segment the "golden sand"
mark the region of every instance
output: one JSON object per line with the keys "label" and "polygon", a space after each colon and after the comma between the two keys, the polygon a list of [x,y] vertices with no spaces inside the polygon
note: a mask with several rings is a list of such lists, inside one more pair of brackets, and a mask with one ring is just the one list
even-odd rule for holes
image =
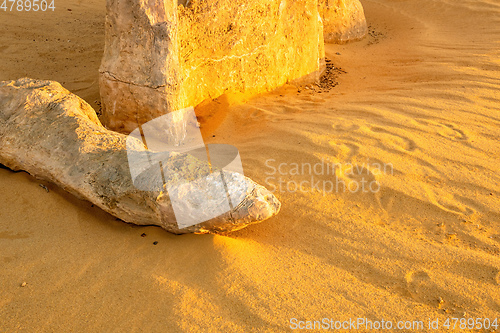
{"label": "golden sand", "polygon": [[[327,57],[346,72],[338,76],[339,85],[328,92],[286,86],[273,93],[255,97],[245,104],[211,109],[203,128],[207,141],[232,144],[239,148],[246,175],[263,185],[282,179],[286,185],[316,178],[323,185],[332,175],[290,172],[295,165],[323,163],[358,167],[358,174],[338,169],[335,176],[349,184],[362,176],[381,185],[379,192],[319,191],[304,181],[302,191],[275,192],[283,204],[281,213],[276,218],[226,236],[200,235],[173,236],[159,228],[130,226],[49,184],[47,193],[32,176],[0,168],[0,331],[95,332],[217,332],[288,331],[291,319],[307,320],[363,318],[396,321],[439,319],[442,324],[447,318],[500,318],[500,4],[494,0],[367,0],[363,1],[371,35],[359,43],[326,46]],[[0,56],[0,80],[28,77],[56,80],[98,109],[98,68],[103,47],[104,1],[58,0],[56,13],[1,13]],[[377,172],[373,164],[392,165],[392,172]],[[268,175],[281,164],[284,175]]]}

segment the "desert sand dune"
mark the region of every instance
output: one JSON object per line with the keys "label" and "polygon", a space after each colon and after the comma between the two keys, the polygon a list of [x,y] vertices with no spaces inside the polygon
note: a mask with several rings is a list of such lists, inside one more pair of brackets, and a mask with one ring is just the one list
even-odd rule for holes
{"label": "desert sand dune", "polygon": [[[365,318],[392,322],[452,318],[500,318],[500,4],[493,0],[409,0],[405,1],[363,0],[370,35],[361,41],[345,45],[326,45],[327,56],[338,71],[337,86],[328,91],[317,88],[287,86],[237,105],[217,104],[201,125],[207,142],[232,144],[239,149],[246,175],[271,189],[281,179],[285,184],[285,191],[274,191],[283,208],[278,217],[227,236],[199,235],[173,236],[156,227],[136,227],[116,221],[113,217],[49,184],[47,193],[32,176],[0,168],[0,331],[78,331],[211,332],[290,331],[290,319],[307,320]],[[27,76],[58,81],[98,109],[98,68],[103,45],[104,2],[59,0],[57,12],[42,15],[2,14],[0,81]],[[364,180],[381,185],[377,192],[322,191],[310,185],[311,177],[325,185],[334,175],[319,172],[293,172],[293,164],[322,163],[341,165],[334,174],[347,184]],[[286,186],[304,181],[302,191],[287,191]],[[270,173],[282,163],[283,175]],[[379,173],[375,164],[391,166]]]}

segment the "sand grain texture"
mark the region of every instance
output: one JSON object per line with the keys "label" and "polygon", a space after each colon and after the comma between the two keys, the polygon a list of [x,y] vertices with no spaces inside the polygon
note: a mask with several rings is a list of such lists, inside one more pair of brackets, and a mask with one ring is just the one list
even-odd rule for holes
{"label": "sand grain texture", "polygon": [[[247,176],[261,184],[266,184],[266,160],[275,158],[275,163],[314,163],[324,161],[362,166],[374,162],[393,164],[393,174],[366,173],[382,185],[379,193],[323,193],[316,191],[275,194],[283,204],[279,217],[225,237],[191,235],[176,237],[154,227],[135,227],[121,223],[86,202],[80,201],[50,185],[48,194],[32,177],[0,168],[0,331],[114,331],[185,332],[214,331],[288,331],[290,318],[309,320],[365,317],[374,320],[423,320],[454,317],[492,318],[500,315],[500,141],[500,51],[500,4],[491,0],[410,0],[406,1],[362,0],[369,26],[369,36],[363,41],[345,45],[327,45],[326,52],[333,64],[347,72],[338,76],[339,85],[328,92],[288,87],[253,99],[245,105],[229,106],[221,101],[206,114],[202,129],[208,142],[233,144],[239,149]],[[61,81],[66,88],[93,104],[98,97],[97,77],[103,39],[104,2],[59,1],[57,12],[44,16],[2,13],[0,81],[24,76]],[[311,175],[282,175],[289,182],[310,179]],[[357,176],[342,174],[344,181],[353,181]],[[320,180],[329,180],[332,176],[316,176]]]}

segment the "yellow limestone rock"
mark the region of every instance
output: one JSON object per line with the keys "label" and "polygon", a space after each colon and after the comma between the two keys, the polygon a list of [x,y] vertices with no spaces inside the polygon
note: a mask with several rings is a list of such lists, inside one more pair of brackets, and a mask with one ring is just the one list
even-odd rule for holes
{"label": "yellow limestone rock", "polygon": [[[294,80],[316,80],[324,67],[324,50],[323,31],[317,0],[258,0],[254,1],[210,0],[179,1],[175,0],[154,1],[138,0],[107,0],[105,50],[100,69],[100,89],[103,106],[103,124],[109,128],[129,134],[141,124],[170,112],[196,105],[207,99],[213,99],[224,94],[241,94],[250,95],[268,91]],[[179,119],[179,127],[183,124],[184,119]]]}
{"label": "yellow limestone rock", "polygon": [[359,0],[318,0],[319,11],[323,20],[325,42],[330,43],[337,43],[339,44],[361,39],[367,34],[368,30],[363,8]]}

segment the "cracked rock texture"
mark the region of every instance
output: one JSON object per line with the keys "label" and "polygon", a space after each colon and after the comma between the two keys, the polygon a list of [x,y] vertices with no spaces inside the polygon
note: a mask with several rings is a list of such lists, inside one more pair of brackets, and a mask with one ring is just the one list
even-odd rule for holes
{"label": "cracked rock texture", "polygon": [[[172,152],[148,152],[141,141],[107,129],[102,126],[94,110],[83,100],[66,90],[58,82],[33,80],[25,78],[14,81],[0,81],[0,163],[14,170],[23,170],[38,178],[50,181],[79,197],[89,201],[124,221],[140,225],[157,225],[173,233],[205,232],[222,233],[237,230],[250,224],[262,221],[276,214],[280,208],[280,203],[269,191],[239,173],[223,171],[228,195],[238,199],[228,212],[205,222],[179,229],[171,203],[173,199],[184,204],[188,210],[192,193],[203,194],[204,184],[198,180],[217,174],[207,169],[206,164],[190,155]],[[165,184],[180,183],[175,194],[169,193],[162,188],[152,191],[143,191],[135,187],[131,179],[127,153],[139,154],[150,154],[151,159],[164,161],[165,170],[174,171],[165,174]],[[216,208],[225,199],[216,197],[207,208]],[[149,175],[147,169],[143,176],[149,182],[155,170]]]}
{"label": "cracked rock texture", "polygon": [[318,0],[319,11],[323,20],[325,42],[330,43],[335,43],[339,44],[361,39],[366,35],[368,31],[365,17],[362,5],[359,0]]}
{"label": "cracked rock texture", "polygon": [[316,80],[324,67],[324,52],[323,27],[319,13],[317,0],[260,0],[248,2],[229,0],[157,1],[135,0],[107,0],[105,50],[100,69],[100,87],[103,109],[103,122],[108,128],[126,133],[133,131],[138,125],[170,112],[198,104],[205,100],[224,95],[247,96],[271,90],[293,80]]}
{"label": "cracked rock texture", "polygon": [[103,109],[102,122],[109,128],[127,134],[142,124],[159,116],[178,109],[183,104],[179,54],[177,0],[154,1],[140,0],[108,0],[106,4],[107,15],[105,25],[106,32],[104,53],[100,68],[100,92]]}

